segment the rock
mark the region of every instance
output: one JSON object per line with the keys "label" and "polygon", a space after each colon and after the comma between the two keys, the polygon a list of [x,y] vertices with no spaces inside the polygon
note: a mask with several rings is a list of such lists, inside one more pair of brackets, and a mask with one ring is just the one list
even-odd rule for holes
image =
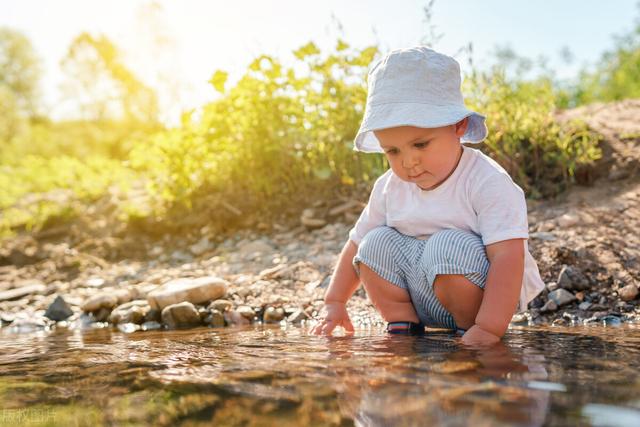
{"label": "rock", "polygon": [[557,239],[557,237],[552,233],[550,232],[541,231],[537,232],[533,232],[529,234],[530,238],[545,241],[553,241]]}
{"label": "rock", "polygon": [[589,288],[589,281],[580,270],[575,267],[567,265],[563,265],[558,277],[557,282],[560,287],[564,289],[575,290],[583,290]]}
{"label": "rock", "polygon": [[579,216],[573,213],[566,213],[556,219],[556,223],[561,227],[564,228],[571,227],[577,224],[580,220]]}
{"label": "rock", "polygon": [[58,295],[52,303],[50,304],[45,313],[44,316],[52,320],[57,321],[62,321],[73,315],[73,312],[61,296]]}
{"label": "rock", "polygon": [[92,277],[88,279],[87,280],[85,284],[89,287],[93,287],[97,288],[101,287],[105,284],[105,280],[103,278],[97,277]]}
{"label": "rock", "polygon": [[139,324],[144,323],[147,313],[152,309],[146,300],[135,300],[118,306],[110,313],[109,322],[110,322],[116,325],[122,323],[128,323]]}
{"label": "rock", "polygon": [[196,243],[190,246],[189,248],[192,254],[198,256],[204,253],[210,249],[211,248],[211,244],[208,238],[204,237],[201,239]]}
{"label": "rock", "polygon": [[233,304],[231,301],[224,299],[220,299],[213,301],[209,304],[208,309],[211,310],[216,310],[222,313],[226,312],[232,308]]}
{"label": "rock", "polygon": [[156,321],[145,321],[141,326],[141,330],[145,331],[156,330],[162,329],[162,324]]}
{"label": "rock", "polygon": [[300,218],[301,223],[308,229],[316,229],[324,227],[327,223],[326,220],[319,218],[315,218],[315,213],[313,209],[305,209],[302,214]]}
{"label": "rock", "polygon": [[570,292],[562,288],[556,290],[549,293],[548,296],[549,299],[554,301],[558,306],[562,306],[567,304],[575,300],[576,300],[575,296]]}
{"label": "rock", "polygon": [[547,290],[550,292],[555,290],[558,289],[558,285],[557,283],[552,281],[552,282],[547,283],[546,286]]}
{"label": "rock", "polygon": [[549,299],[545,304],[540,310],[542,312],[552,312],[557,310],[558,309],[558,305],[557,304],[553,299]]}
{"label": "rock", "polygon": [[580,303],[578,307],[581,310],[587,311],[592,305],[592,303],[585,301],[581,303]]}
{"label": "rock", "polygon": [[254,240],[256,241],[249,242],[241,245],[238,249],[238,253],[243,256],[254,254],[256,253],[265,254],[272,252],[274,249],[268,244],[262,240]]}
{"label": "rock", "polygon": [[170,257],[172,261],[187,263],[193,261],[193,257],[192,255],[181,250],[176,250],[171,253]]}
{"label": "rock", "polygon": [[0,293],[0,301],[6,301],[19,299],[23,297],[31,294],[44,292],[46,290],[46,286],[42,283],[38,282],[1,292]]}
{"label": "rock", "polygon": [[161,313],[162,322],[171,329],[193,327],[200,325],[201,321],[198,311],[192,303],[186,301],[176,304],[172,304],[164,307]]}
{"label": "rock", "polygon": [[213,327],[224,327],[226,323],[225,324],[225,319],[223,314],[224,313],[216,309],[212,309],[210,313],[205,319],[204,322],[209,325]]}
{"label": "rock", "polygon": [[302,309],[298,309],[290,315],[287,319],[289,322],[294,323],[299,323],[303,320],[305,320],[309,319],[309,315],[303,310]]}
{"label": "rock", "polygon": [[148,294],[147,299],[152,308],[163,309],[170,305],[182,302],[189,302],[193,304],[200,304],[223,297],[226,293],[228,282],[216,276],[206,276],[195,279],[183,278],[172,280],[155,289]]}
{"label": "rock", "polygon": [[638,296],[639,292],[639,291],[638,287],[634,284],[629,284],[618,290],[618,296],[619,294],[621,300],[624,301],[630,301],[634,299]]}
{"label": "rock", "polygon": [[352,210],[361,210],[362,207],[360,203],[354,200],[351,200],[336,206],[329,211],[328,214],[331,217],[335,217],[345,213]]}
{"label": "rock", "polygon": [[255,312],[252,307],[248,306],[239,306],[236,311],[239,313],[249,321],[253,321],[255,317]]}
{"label": "rock", "polygon": [[223,314],[225,320],[227,324],[239,326],[245,325],[249,325],[251,322],[239,312],[235,310],[230,310]]}
{"label": "rock", "polygon": [[284,309],[280,307],[274,308],[276,307],[267,307],[264,313],[263,318],[264,323],[277,323],[284,319],[285,315]]}
{"label": "rock", "polygon": [[137,324],[131,323],[122,323],[117,325],[118,330],[124,333],[130,333],[135,332],[141,329],[141,326]]}
{"label": "rock", "polygon": [[98,311],[103,308],[109,310],[118,305],[118,297],[110,293],[103,292],[94,295],[85,301],[81,308],[85,312],[89,312],[93,313]]}

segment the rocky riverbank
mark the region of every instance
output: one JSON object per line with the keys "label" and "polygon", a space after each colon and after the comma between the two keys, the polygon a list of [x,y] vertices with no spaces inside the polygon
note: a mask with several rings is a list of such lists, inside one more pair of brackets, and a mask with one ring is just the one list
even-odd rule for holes
{"label": "rocky riverbank", "polygon": [[[114,326],[125,332],[199,326],[219,327],[257,322],[297,324],[307,322],[317,316],[322,306],[322,297],[348,232],[367,199],[364,193],[360,199],[318,203],[303,213],[298,223],[290,226],[255,227],[225,238],[214,235],[206,226],[186,236],[166,236],[160,238],[116,232],[108,217],[88,217],[68,226],[53,227],[36,233],[26,233],[0,244],[0,321],[3,329],[18,332],[34,331],[56,327],[85,328]],[[640,239],[638,231],[640,223],[640,101],[627,101],[618,104],[598,105],[563,113],[567,117],[582,117],[603,136],[603,158],[592,172],[592,186],[577,186],[557,199],[539,202],[529,201],[530,247],[547,287],[530,305],[529,310],[515,316],[514,323],[563,325],[582,324],[615,324],[640,321]],[[383,324],[360,288],[348,304],[353,322],[365,327]]]}

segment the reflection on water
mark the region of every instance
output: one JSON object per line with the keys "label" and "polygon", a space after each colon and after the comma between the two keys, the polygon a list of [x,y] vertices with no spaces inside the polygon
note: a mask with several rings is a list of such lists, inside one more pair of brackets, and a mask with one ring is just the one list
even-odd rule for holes
{"label": "reflection on water", "polygon": [[360,332],[354,336],[330,337],[309,336],[305,329],[269,327],[212,329],[124,334],[108,330],[78,331],[61,330],[43,335],[0,334],[0,425],[169,425],[290,426],[313,425],[323,426],[522,425],[640,425],[640,374],[640,328],[632,325],[623,328],[511,329],[502,345],[480,351],[460,347],[459,339],[448,333],[436,331],[424,337],[390,336],[381,331]]}

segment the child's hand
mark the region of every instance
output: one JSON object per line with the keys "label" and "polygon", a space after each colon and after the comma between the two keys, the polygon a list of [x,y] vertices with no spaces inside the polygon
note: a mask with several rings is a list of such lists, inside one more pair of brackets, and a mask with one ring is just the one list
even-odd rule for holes
{"label": "child's hand", "polygon": [[330,335],[337,326],[343,326],[348,333],[354,333],[354,328],[348,314],[345,303],[334,302],[332,303],[326,303],[324,307],[326,313],[319,323],[312,328],[311,333],[317,335]]}
{"label": "child's hand", "polygon": [[466,331],[462,338],[462,343],[466,345],[479,346],[477,345],[483,346],[492,345],[498,343],[501,338],[493,334],[484,330],[476,325],[474,325]]}

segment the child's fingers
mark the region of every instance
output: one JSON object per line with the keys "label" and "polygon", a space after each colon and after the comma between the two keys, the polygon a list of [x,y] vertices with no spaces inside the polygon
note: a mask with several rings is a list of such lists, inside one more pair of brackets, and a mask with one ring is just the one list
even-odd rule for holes
{"label": "child's fingers", "polygon": [[336,326],[336,324],[334,321],[330,320],[325,320],[324,324],[322,328],[322,332],[320,332],[324,335],[330,335],[333,330]]}
{"label": "child's fingers", "polygon": [[346,319],[346,320],[342,322],[342,326],[344,327],[347,332],[353,333],[354,331],[354,327],[350,319]]}

